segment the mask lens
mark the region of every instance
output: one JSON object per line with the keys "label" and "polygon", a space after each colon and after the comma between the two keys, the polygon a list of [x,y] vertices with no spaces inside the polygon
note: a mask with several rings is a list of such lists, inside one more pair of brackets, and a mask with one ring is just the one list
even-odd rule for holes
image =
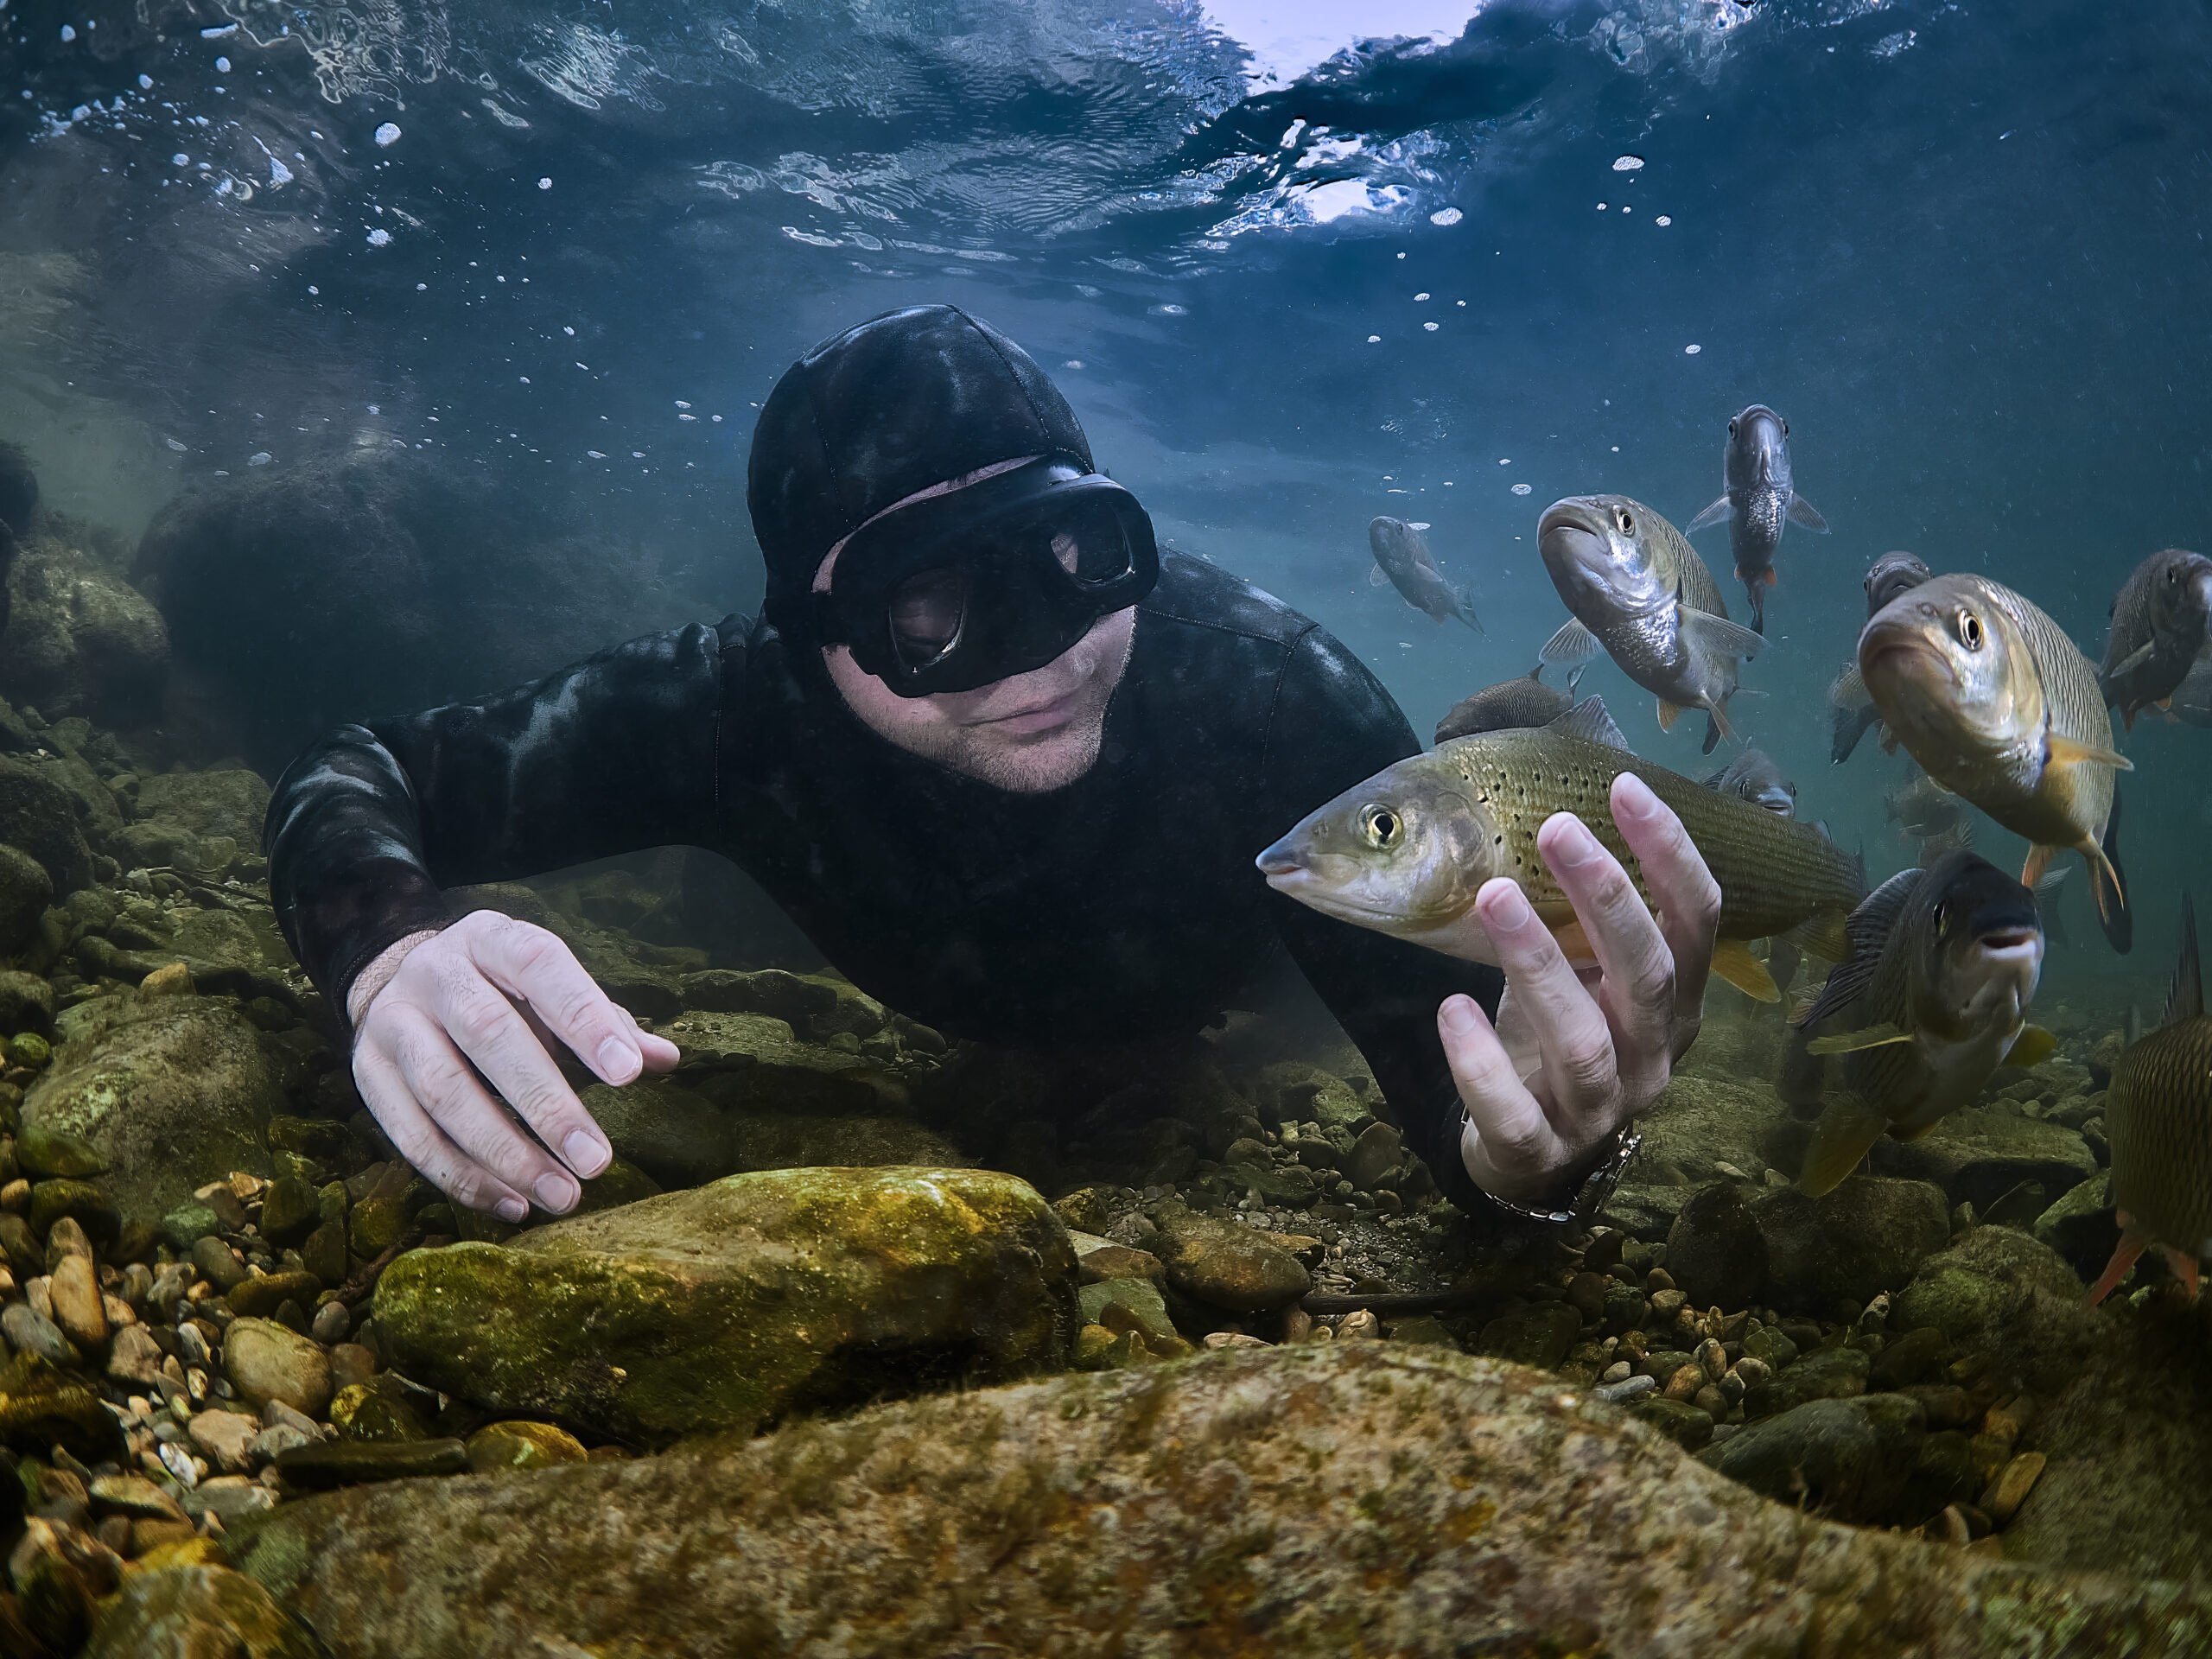
{"label": "mask lens", "polygon": [[1051,532],[1052,552],[1063,570],[1084,586],[1099,586],[1125,577],[1132,569],[1133,555],[1120,515],[1110,503],[1096,500],[1071,504],[1070,509],[1055,517]]}
{"label": "mask lens", "polygon": [[894,592],[888,607],[889,634],[900,664],[909,669],[923,667],[944,653],[956,642],[965,620],[969,597],[969,573],[955,566],[921,572],[906,581]]}

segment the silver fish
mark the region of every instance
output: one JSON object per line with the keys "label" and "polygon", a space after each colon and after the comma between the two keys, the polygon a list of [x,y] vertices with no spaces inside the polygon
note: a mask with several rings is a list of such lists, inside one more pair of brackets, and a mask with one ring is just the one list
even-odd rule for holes
{"label": "silver fish", "polygon": [[1539,550],[1559,594],[1573,616],[1539,652],[1545,663],[1585,663],[1603,649],[1630,680],[1658,698],[1661,728],[1669,730],[1684,708],[1705,709],[1709,716],[1704,753],[1732,734],[1726,705],[1738,689],[1738,662],[1764,648],[1763,637],[1729,620],[1725,600],[1707,568],[1680,532],[1659,513],[1623,495],[1565,498],[1548,508],[1539,522]]}
{"label": "silver fish", "polygon": [[2133,572],[2113,601],[2107,646],[2099,676],[2107,702],[2120,708],[2125,728],[2131,730],[2135,715],[2145,706],[2168,704],[2212,638],[2212,560],[2184,550],[2167,549],[2147,556]]}
{"label": "silver fish", "polygon": [[1689,534],[1726,520],[1729,524],[1736,576],[1745,584],[1753,631],[1764,633],[1764,590],[1777,582],[1773,562],[1787,521],[1793,521],[1811,531],[1825,534],[1829,528],[1821,515],[1794,491],[1788,423],[1765,405],[1752,404],[1730,420],[1724,458],[1724,493],[1687,526]]}
{"label": "silver fish", "polygon": [[1376,517],[1369,526],[1370,548],[1378,571],[1411,605],[1440,624],[1448,617],[1456,617],[1478,632],[1484,632],[1465,589],[1453,587],[1444,578],[1420,531],[1407,522],[1389,517]]}
{"label": "silver fish", "polygon": [[[1829,690],[1828,699],[1832,710],[1832,764],[1840,764],[1849,759],[1864,734],[1879,723],[1879,717],[1867,692],[1854,657],[1846,663]],[[1932,572],[1924,562],[1908,551],[1892,550],[1878,557],[1863,579],[1869,620],[1899,594],[1930,579]]]}

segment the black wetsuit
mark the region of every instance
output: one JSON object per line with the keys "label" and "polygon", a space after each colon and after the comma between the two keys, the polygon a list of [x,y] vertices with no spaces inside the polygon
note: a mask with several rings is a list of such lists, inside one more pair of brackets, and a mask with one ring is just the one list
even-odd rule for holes
{"label": "black wetsuit", "polygon": [[1459,1108],[1434,1026],[1439,1001],[1460,989],[1496,1007],[1500,976],[1321,915],[1268,889],[1253,858],[1305,813],[1419,747],[1402,714],[1371,674],[1319,626],[1205,562],[1169,554],[1157,588],[1139,606],[1131,662],[1109,707],[1100,758],[1083,778],[1056,792],[1022,797],[957,775],[888,744],[859,723],[819,672],[798,673],[774,627],[740,616],[633,640],[515,692],[338,730],[298,759],[278,785],[268,818],[272,890],[286,938],[336,1008],[364,964],[400,937],[454,919],[440,887],[506,879],[639,849],[686,842],[726,854],[762,885],[842,974],[887,1005],[950,1034],[1009,1047],[1119,1040],[1195,1032],[1248,986],[1279,938],[1359,1048],[1444,1192],[1476,1214],[1485,1209],[1458,1154]]}

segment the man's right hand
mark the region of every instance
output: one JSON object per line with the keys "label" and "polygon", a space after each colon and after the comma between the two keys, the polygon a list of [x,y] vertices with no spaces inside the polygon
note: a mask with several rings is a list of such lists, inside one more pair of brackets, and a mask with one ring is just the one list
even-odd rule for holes
{"label": "man's right hand", "polygon": [[[569,1088],[549,1052],[549,1041],[563,1043],[601,1079],[618,1086],[676,1065],[678,1051],[668,1040],[645,1033],[595,984],[557,935],[491,911],[479,911],[439,931],[398,941],[363,969],[347,999],[357,1028],[352,1070],[363,1100],[402,1157],[454,1202],[520,1223],[532,1203],[556,1215],[572,1210],[582,1193],[577,1181],[601,1173],[613,1157],[607,1138]],[[486,1080],[535,1135],[524,1133],[483,1085]]]}

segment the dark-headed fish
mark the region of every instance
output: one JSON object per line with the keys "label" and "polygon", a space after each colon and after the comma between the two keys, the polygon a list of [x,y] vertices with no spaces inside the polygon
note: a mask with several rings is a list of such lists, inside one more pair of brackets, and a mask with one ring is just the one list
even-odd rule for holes
{"label": "dark-headed fish", "polygon": [[1529,675],[1484,688],[1457,703],[1438,723],[1433,741],[1437,743],[1489,731],[1545,726],[1573,707],[1573,691],[1580,673],[1571,677],[1566,690],[1541,683],[1541,664]]}
{"label": "dark-headed fish", "polygon": [[2120,709],[2124,726],[2131,731],[2136,713],[2150,703],[2165,709],[2212,637],[2212,561],[2193,552],[2170,548],[2149,556],[2133,572],[2113,602],[2109,632],[2100,677],[2107,702]]}
{"label": "dark-headed fish", "polygon": [[1786,523],[1793,521],[1813,531],[1827,533],[1826,519],[1794,491],[1788,423],[1771,409],[1754,404],[1729,421],[1722,495],[1688,524],[1689,534],[1726,520],[1729,524],[1735,575],[1745,585],[1753,630],[1764,633],[1764,590],[1776,582],[1774,560]]}
{"label": "dark-headed fish", "polygon": [[2164,712],[2173,721],[2199,728],[2212,728],[2212,656],[2195,663],[2177,689]]}
{"label": "dark-headed fish", "polygon": [[1456,617],[1478,632],[1484,631],[1465,590],[1452,586],[1443,576],[1419,531],[1407,522],[1388,517],[1377,517],[1371,521],[1369,529],[1371,552],[1379,572],[1411,605],[1440,624],[1448,617]]}
{"label": "dark-headed fish", "polygon": [[2117,864],[2116,772],[2133,766],[2117,750],[2117,739],[2093,668],[2056,622],[2022,595],[1979,575],[1938,576],[1901,594],[1868,622],[1859,639],[1859,663],[1866,685],[1889,729],[1937,783],[1965,798],[2032,844],[2022,879],[2031,885],[2057,852],[2078,849],[2091,869],[2096,903],[2109,940],[2124,952],[2131,938],[2124,878]]}
{"label": "dark-headed fish", "polygon": [[1560,629],[1539,653],[1545,662],[1585,663],[1603,649],[1630,679],[1658,698],[1662,729],[1669,729],[1684,708],[1704,709],[1709,715],[1704,753],[1732,734],[1726,704],[1738,688],[1738,662],[1764,648],[1761,636],[1729,620],[1725,601],[1709,570],[1676,529],[1656,512],[1624,496],[1598,495],[1561,499],[1548,508],[1539,523],[1539,548],[1548,573],[1574,619]]}
{"label": "dark-headed fish", "polygon": [[1910,779],[1884,792],[1885,818],[1900,824],[1900,839],[1926,839],[1951,833],[1964,819],[1967,803],[1936,783],[1916,766]]}
{"label": "dark-headed fish", "polygon": [[1780,817],[1795,817],[1796,785],[1786,779],[1777,765],[1763,750],[1747,746],[1724,768],[1704,779],[1705,786],[1734,795]]}
{"label": "dark-headed fish", "polygon": [[1474,914],[1476,893],[1493,876],[1514,878],[1572,959],[1590,957],[1573,911],[1535,847],[1538,829],[1555,811],[1576,814],[1641,886],[1641,872],[1612,819],[1609,790],[1620,772],[1632,772],[1679,816],[1722,891],[1713,972],[1764,1001],[1779,997],[1766,968],[1745,949],[1750,940],[1793,934],[1832,958],[1843,955],[1842,920],[1864,892],[1859,864],[1818,831],[1635,758],[1594,696],[1543,729],[1497,731],[1456,740],[1396,764],[1314,811],[1256,860],[1270,885],[1321,912],[1469,960],[1496,963],[1497,951]]}
{"label": "dark-headed fish", "polygon": [[[1845,664],[1831,686],[1827,697],[1833,712],[1832,763],[1839,765],[1848,759],[1866,731],[1879,722],[1879,717],[1867,693],[1854,658]],[[1929,580],[1932,572],[1917,556],[1907,551],[1893,550],[1880,556],[1870,568],[1862,582],[1867,598],[1867,618],[1871,618],[1902,593]]]}
{"label": "dark-headed fish", "polygon": [[1910,1141],[1977,1096],[1999,1063],[2032,1064],[2056,1046],[2047,1033],[2026,1026],[2024,1012],[2038,982],[2044,942],[2035,901],[2028,888],[1972,853],[1958,852],[1928,869],[1903,871],[1868,895],[1849,920],[1850,950],[1802,1020],[1788,1068],[1797,1092],[1811,1084],[1824,1106],[1799,1181],[1814,1196],[1831,1190],[1856,1167],[1884,1133]]}
{"label": "dark-headed fish", "polygon": [[2183,895],[2180,952],[2160,1027],[2132,1042],[2113,1063],[2106,1103],[2106,1123],[2111,1154],[2111,1191],[2121,1230],[2120,1244],[2088,1300],[2094,1306],[2120,1283],[2145,1248],[2158,1248],[2194,1298],[2197,1288],[2199,1261],[2212,1251],[2212,1020],[2204,1011],[2201,964],[2192,898]]}

